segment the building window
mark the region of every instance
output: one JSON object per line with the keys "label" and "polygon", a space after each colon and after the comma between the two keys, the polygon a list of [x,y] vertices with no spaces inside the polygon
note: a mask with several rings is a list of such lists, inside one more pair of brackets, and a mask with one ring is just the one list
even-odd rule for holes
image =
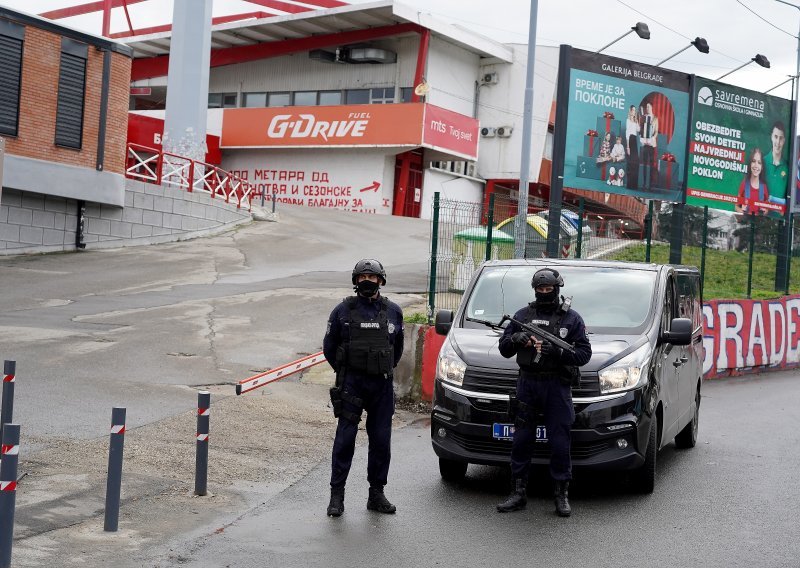
{"label": "building window", "polygon": [[386,88],[375,88],[371,89],[370,100],[371,104],[387,104],[394,103],[394,87],[390,87]]}
{"label": "building window", "polygon": [[86,69],[88,54],[88,46],[67,38],[62,38],[61,59],[59,74],[58,92],[55,133],[55,144],[64,147],[80,149],[82,145],[82,133],[85,97]]}
{"label": "building window", "polygon": [[261,93],[243,93],[243,99],[242,106],[250,108],[259,107],[267,107],[267,93]]}
{"label": "building window", "polygon": [[370,89],[352,89],[346,91],[346,104],[370,104]]}
{"label": "building window", "polygon": [[237,105],[237,93],[209,93],[208,98],[208,108],[235,108]]}
{"label": "building window", "polygon": [[266,106],[273,107],[283,107],[290,106],[291,102],[291,94],[287,92],[277,92],[273,93],[269,93],[269,104]]}
{"label": "building window", "polygon": [[325,106],[340,105],[342,102],[342,91],[321,91],[319,94],[319,104]]}
{"label": "building window", "polygon": [[413,93],[414,89],[411,87],[402,87],[400,90],[400,100],[404,103],[408,102],[412,102]]}
{"label": "building window", "polygon": [[294,106],[317,106],[317,91],[298,91],[294,93]]}
{"label": "building window", "polygon": [[0,134],[16,136],[18,131],[19,106],[23,44],[25,28],[20,25],[0,19]]}

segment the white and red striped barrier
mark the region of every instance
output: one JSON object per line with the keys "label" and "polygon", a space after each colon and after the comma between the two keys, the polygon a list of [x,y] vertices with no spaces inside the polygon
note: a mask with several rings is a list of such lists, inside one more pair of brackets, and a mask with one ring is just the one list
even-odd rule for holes
{"label": "white and red striped barrier", "polygon": [[282,379],[295,373],[309,368],[325,361],[324,352],[318,352],[281,366],[248,378],[241,381],[236,385],[236,394],[239,395],[264,386],[268,384]]}

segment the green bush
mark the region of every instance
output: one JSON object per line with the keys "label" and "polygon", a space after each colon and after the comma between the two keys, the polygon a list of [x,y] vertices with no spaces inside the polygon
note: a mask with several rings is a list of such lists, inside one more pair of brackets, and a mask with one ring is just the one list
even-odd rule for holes
{"label": "green bush", "polygon": [[413,313],[407,314],[404,316],[404,320],[406,323],[417,324],[428,324],[428,318],[425,313],[417,312]]}

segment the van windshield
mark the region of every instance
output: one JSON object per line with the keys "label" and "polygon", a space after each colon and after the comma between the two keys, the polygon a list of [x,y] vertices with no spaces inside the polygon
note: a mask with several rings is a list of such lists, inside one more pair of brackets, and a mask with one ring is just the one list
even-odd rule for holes
{"label": "van windshield", "polygon": [[[557,268],[566,282],[560,293],[566,297],[572,297],[572,307],[582,316],[589,332],[605,334],[632,334],[641,333],[647,324],[652,305],[657,273],[653,271],[633,269],[586,266],[561,266]],[[466,317],[498,322],[504,314],[512,315],[534,299],[534,293],[530,285],[533,274],[540,266],[486,267],[482,272],[467,302],[465,313]],[[480,325],[464,321],[465,327],[480,327]]]}

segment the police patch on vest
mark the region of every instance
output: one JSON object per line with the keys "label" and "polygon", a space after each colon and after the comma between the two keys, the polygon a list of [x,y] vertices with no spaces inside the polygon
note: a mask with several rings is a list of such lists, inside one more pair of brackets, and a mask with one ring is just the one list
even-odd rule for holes
{"label": "police patch on vest", "polygon": [[380,327],[380,323],[378,322],[361,322],[359,327],[363,329],[367,328],[373,329],[379,329]]}
{"label": "police patch on vest", "polygon": [[393,334],[395,331],[395,326],[392,322],[388,323],[388,330],[389,334]]}
{"label": "police patch on vest", "polygon": [[559,329],[559,334],[562,339],[566,337],[568,333],[568,329],[563,327]]}
{"label": "police patch on vest", "polygon": [[546,326],[550,324],[549,320],[533,319],[530,323],[530,324],[539,325],[544,325]]}

